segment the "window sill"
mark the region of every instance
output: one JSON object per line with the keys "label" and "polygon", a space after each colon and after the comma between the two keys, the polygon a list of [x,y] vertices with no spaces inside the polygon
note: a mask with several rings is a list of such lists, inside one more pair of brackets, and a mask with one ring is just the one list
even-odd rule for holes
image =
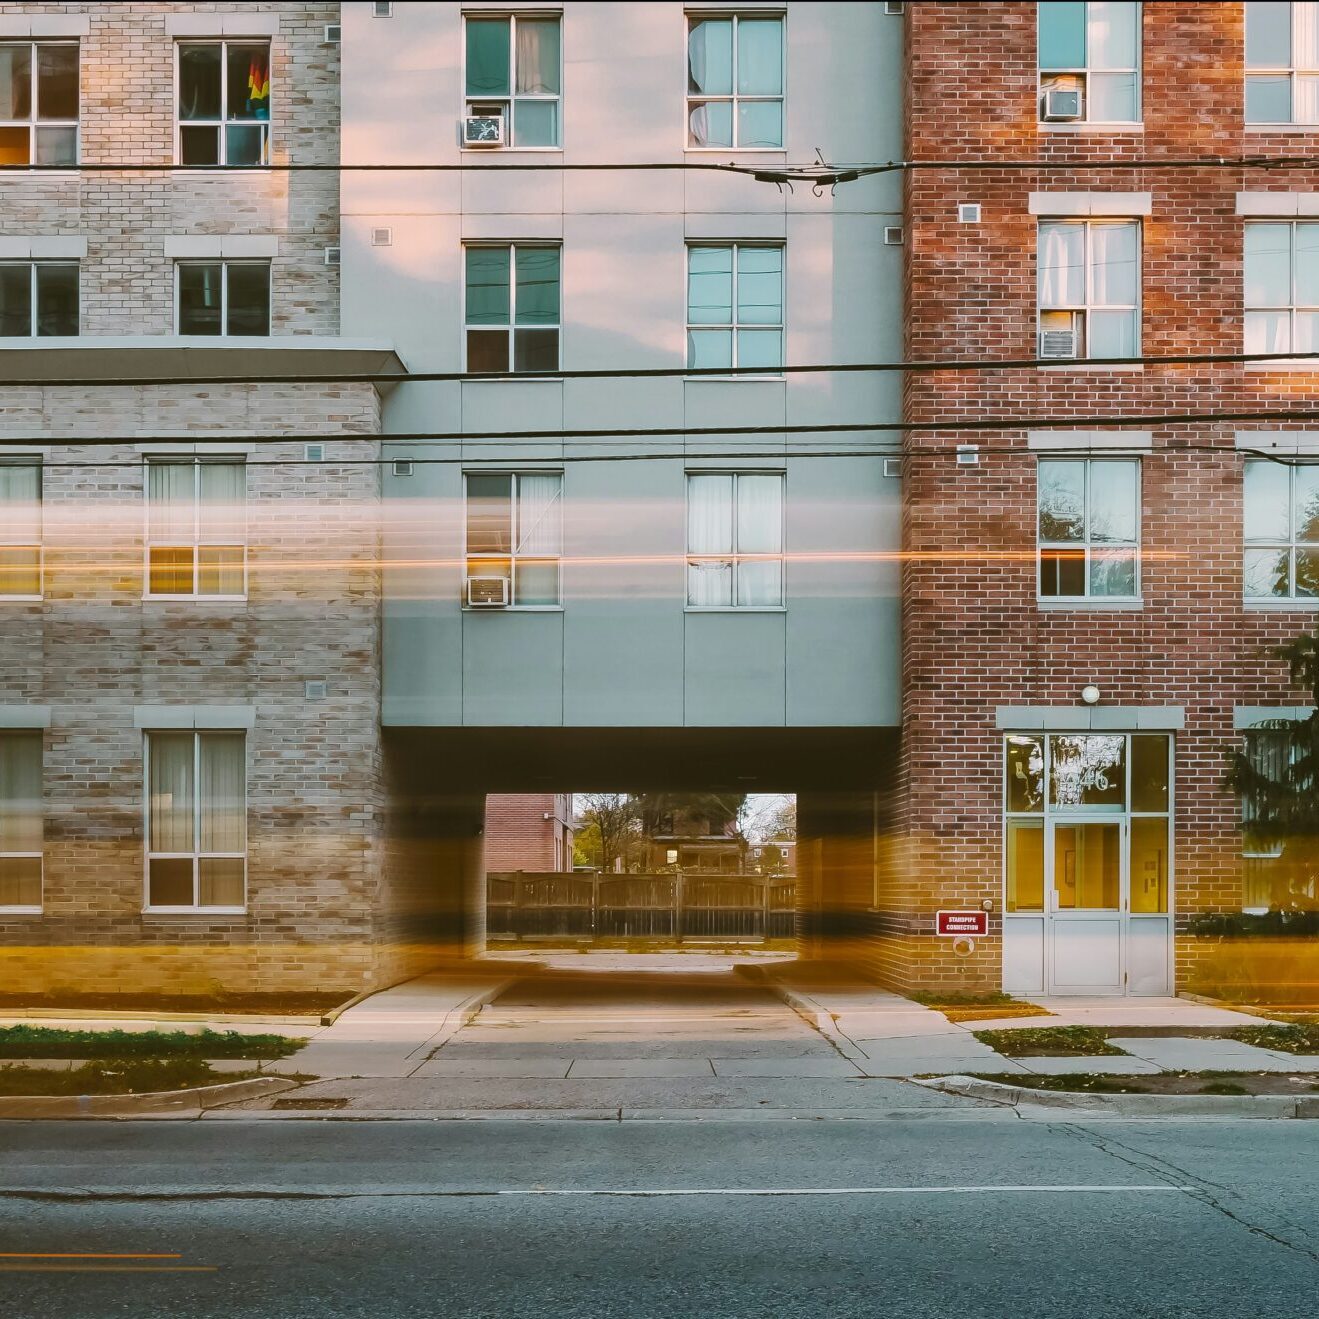
{"label": "window sill", "polygon": [[1055,132],[1079,134],[1092,133],[1114,134],[1119,133],[1143,133],[1145,129],[1144,121],[1093,121],[1067,122],[1039,121],[1037,127],[1044,132]]}
{"label": "window sill", "polygon": [[684,613],[693,614],[783,614],[787,612],[787,607],[782,605],[778,606],[694,606],[688,605],[684,607]]}
{"label": "window sill", "polygon": [[1070,610],[1093,611],[1139,611],[1143,609],[1143,599],[1108,599],[1096,597],[1037,597],[1037,607],[1047,611]]}
{"label": "window sill", "polygon": [[1278,597],[1258,598],[1248,597],[1243,600],[1243,609],[1253,612],[1312,612],[1319,611],[1319,598],[1300,598]]}
{"label": "window sill", "polygon": [[1247,122],[1242,125],[1246,133],[1285,133],[1298,134],[1319,132],[1319,123],[1309,124],[1300,124],[1293,122],[1267,123]]}
{"label": "window sill", "polygon": [[544,155],[549,154],[563,155],[564,146],[523,146],[513,145],[490,147],[483,147],[460,144],[460,151],[465,155],[485,156],[494,158],[511,155],[532,154]]}
{"label": "window sill", "polygon": [[685,384],[710,382],[722,384],[746,382],[783,382],[787,378],[781,373],[758,374],[704,375],[684,376],[683,380]]}
{"label": "window sill", "polygon": [[1068,370],[1086,372],[1144,372],[1144,363],[1133,364],[1122,362],[1108,362],[1102,359],[1070,359],[1064,362],[1043,364],[1038,368],[1043,371],[1055,372]]}
{"label": "window sill", "polygon": [[153,918],[196,918],[207,919],[218,917],[244,916],[248,914],[245,907],[184,908],[178,907],[146,907],[142,909],[142,916]]}
{"label": "window sill", "polygon": [[531,605],[481,606],[462,605],[461,612],[465,614],[498,614],[519,613],[542,614],[560,614],[564,612],[564,605],[553,605],[535,606]]}
{"label": "window sill", "polygon": [[786,155],[786,147],[782,146],[766,147],[747,147],[719,145],[702,147],[689,144],[684,147],[685,152],[696,154],[708,154],[731,153],[735,155]]}
{"label": "window sill", "polygon": [[220,177],[236,175],[250,176],[255,175],[270,177],[274,172],[269,166],[249,165],[215,166],[189,166],[176,161],[167,166],[142,166],[138,168],[149,168],[154,169],[167,168],[180,174],[207,177]]}
{"label": "window sill", "polygon": [[8,907],[0,907],[0,922],[19,917],[31,918],[43,916],[43,908],[39,906],[12,906]]}
{"label": "window sill", "polygon": [[563,378],[558,375],[510,372],[506,374],[495,374],[485,373],[477,375],[465,375],[461,381],[462,385],[501,384],[516,381],[520,383],[542,383],[563,384]]}
{"label": "window sill", "polygon": [[79,178],[79,167],[68,167],[60,169],[35,169],[29,168],[23,169],[17,168],[0,171],[0,177],[17,176],[29,180],[44,177],[66,180]]}
{"label": "window sill", "polygon": [[7,603],[39,603],[44,601],[44,596],[39,594],[33,595],[0,595],[0,604]]}
{"label": "window sill", "polygon": [[238,603],[245,604],[249,601],[246,595],[201,595],[195,594],[183,595],[148,594],[144,593],[141,598],[144,603],[208,603],[229,604]]}
{"label": "window sill", "polygon": [[1246,362],[1242,364],[1247,371],[1257,373],[1278,372],[1297,372],[1302,371],[1319,372],[1319,359],[1314,358],[1306,359],[1290,359],[1282,358],[1265,362]]}

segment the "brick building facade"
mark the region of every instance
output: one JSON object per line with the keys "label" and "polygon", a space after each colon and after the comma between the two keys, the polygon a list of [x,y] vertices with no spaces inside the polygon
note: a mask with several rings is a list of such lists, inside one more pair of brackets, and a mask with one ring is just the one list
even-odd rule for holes
{"label": "brick building facade", "polygon": [[[1241,447],[1314,453],[1303,426],[1266,420],[1176,421],[1176,414],[1268,411],[1306,404],[1315,387],[1313,363],[1109,364],[1100,355],[1234,354],[1314,344],[1283,342],[1277,325],[1246,324],[1247,253],[1295,241],[1289,227],[1319,209],[1309,168],[1187,166],[1172,161],[1295,154],[1305,127],[1247,122],[1245,5],[1162,2],[1130,6],[916,3],[908,10],[908,160],[995,162],[991,169],[920,168],[908,174],[908,360],[1030,359],[1059,347],[1044,340],[1062,266],[1086,264],[1077,357],[1041,368],[910,373],[905,390],[910,432],[904,456],[904,755],[876,964],[897,985],[1047,991],[1075,972],[1065,945],[1039,956],[1020,942],[1026,924],[1057,928],[1048,891],[1071,881],[1065,871],[1087,804],[1095,831],[1112,810],[1122,843],[1124,942],[1111,968],[1129,993],[1216,986],[1227,973],[1192,925],[1201,912],[1240,912],[1243,904],[1241,805],[1223,786],[1227,754],[1262,708],[1297,705],[1283,666],[1260,652],[1311,627],[1313,598],[1258,598],[1258,578],[1243,582],[1243,482],[1263,479]],[[1086,755],[1086,734],[1144,733],[1173,739],[1172,851],[1149,841],[1163,826],[1136,823],[1140,787],[1122,804],[1080,787],[1066,803],[1066,758]],[[1126,67],[1115,10],[1134,10],[1135,92],[1119,122],[1095,122],[1087,104],[1044,102],[1052,62],[1081,68],[1089,105],[1112,93],[1096,70]],[[1101,527],[1087,481],[1114,484],[1113,460],[1135,464],[1138,580],[1102,578],[1121,555],[1090,542],[1129,542],[1130,528]],[[1005,780],[1005,739],[1044,755],[1047,730],[1058,730],[1056,803],[1012,801],[1021,783]],[[994,906],[990,935],[968,955],[931,934],[935,908]],[[1040,548],[1061,524],[1046,485],[1074,476],[1091,532],[1065,525],[1076,547]],[[1133,301],[1098,265],[1136,261],[1134,336],[1103,346],[1109,307]],[[1176,923],[1175,966],[1161,973],[1146,957],[1169,907]],[[1052,52],[1078,36],[1039,25],[1078,22],[1083,62]],[[999,913],[1017,882],[1033,890],[1015,912]],[[1001,425],[979,433],[950,427],[984,419]],[[1154,744],[1126,743],[1126,756],[1146,755]],[[1119,429],[1112,418],[1157,418]],[[1048,245],[1070,242],[1059,264]],[[1005,805],[1029,812],[1005,822]],[[1044,826],[1051,852],[1037,856]]]}
{"label": "brick building facade", "polygon": [[573,869],[573,844],[574,832],[571,793],[540,793],[536,794],[490,794],[486,800],[484,841],[486,869],[491,873],[514,872],[561,872]]}

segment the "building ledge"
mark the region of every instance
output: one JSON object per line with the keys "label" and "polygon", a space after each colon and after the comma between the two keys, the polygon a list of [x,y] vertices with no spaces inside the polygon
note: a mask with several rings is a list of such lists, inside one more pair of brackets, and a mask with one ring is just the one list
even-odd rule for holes
{"label": "building ledge", "polygon": [[[165,384],[182,379],[196,384],[288,381],[290,377],[322,377],[325,384],[366,375],[407,377],[408,369],[390,342],[314,335],[237,338],[165,335],[57,337],[0,341],[0,387],[17,384],[77,386],[81,382],[113,381],[125,385]],[[390,381],[380,381],[376,388],[391,388]]]}

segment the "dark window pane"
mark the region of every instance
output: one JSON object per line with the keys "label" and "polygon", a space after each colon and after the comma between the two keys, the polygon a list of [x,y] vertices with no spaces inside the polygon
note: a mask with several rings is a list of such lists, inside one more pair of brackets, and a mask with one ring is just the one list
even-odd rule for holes
{"label": "dark window pane", "polygon": [[1131,753],[1132,809],[1136,811],[1166,811],[1168,807],[1168,739],[1162,735],[1134,735],[1131,740]]}
{"label": "dark window pane", "polygon": [[71,126],[66,127],[39,127],[36,131],[35,163],[47,165],[75,165],[77,160],[77,129]]}
{"label": "dark window pane", "polygon": [[31,334],[31,267],[26,264],[0,265],[0,337],[25,337]]}
{"label": "dark window pane", "polygon": [[27,119],[31,113],[31,48],[28,43],[0,44],[0,119]]}
{"label": "dark window pane", "polygon": [[267,164],[266,153],[267,134],[263,125],[228,125],[226,129],[226,163],[231,166],[245,166]]}
{"label": "dark window pane", "polygon": [[193,906],[193,863],[191,858],[171,859],[151,858],[149,866],[150,876],[148,906]]}
{"label": "dark window pane", "polygon": [[559,364],[559,330],[516,330],[515,335],[515,351],[514,372],[558,370]]}
{"label": "dark window pane", "polygon": [[37,302],[37,335],[42,336],[73,336],[79,333],[79,270],[76,264],[40,264],[35,267]]}
{"label": "dark window pane", "polygon": [[231,120],[270,120],[271,95],[269,45],[255,45],[229,45],[227,55],[227,118]]}
{"label": "dark window pane", "polygon": [[199,863],[199,906],[240,907],[244,905],[244,878],[245,864],[243,858],[200,858]]}
{"label": "dark window pane", "polygon": [[472,372],[509,372],[509,332],[505,330],[468,330],[467,335],[467,371]]}
{"label": "dark window pane", "polygon": [[179,120],[219,119],[221,111],[221,46],[217,43],[202,44],[184,44],[179,46]]}
{"label": "dark window pane", "polygon": [[1040,553],[1040,596],[1081,596],[1085,594],[1085,567],[1083,550],[1068,550],[1042,549]]}
{"label": "dark window pane", "polygon": [[504,554],[512,551],[512,479],[507,475],[469,474],[466,483],[467,507],[467,549],[469,554],[479,555]]}
{"label": "dark window pane", "polygon": [[510,317],[510,281],[511,249],[507,247],[468,247],[466,251],[466,321],[468,325],[508,325]]}
{"label": "dark window pane", "polygon": [[30,158],[31,147],[30,142],[30,130],[26,127],[0,127],[0,164],[13,165],[22,165],[31,163]]}
{"label": "dark window pane", "polygon": [[43,45],[38,47],[38,84],[37,117],[42,120],[77,119],[79,107],[79,70],[77,45]]}
{"label": "dark window pane", "polygon": [[521,325],[558,325],[560,311],[560,254],[558,248],[530,248],[518,247],[516,253],[516,324]]}
{"label": "dark window pane", "polygon": [[248,265],[229,265],[228,270],[228,318],[227,331],[229,335],[266,336],[270,331],[270,266],[263,264]]}
{"label": "dark window pane", "polygon": [[179,311],[179,333],[183,335],[219,335],[221,331],[221,296],[222,266],[218,263],[187,263],[178,267]]}
{"label": "dark window pane", "polygon": [[180,163],[187,165],[215,165],[219,163],[220,128],[216,127],[191,127],[185,126],[180,128]]}
{"label": "dark window pane", "polygon": [[0,857],[0,906],[16,906],[35,907],[41,904],[41,882],[42,862],[40,857]]}
{"label": "dark window pane", "polygon": [[466,81],[468,97],[507,96],[510,92],[509,72],[510,66],[510,22],[509,18],[479,19],[468,17],[466,24]]}
{"label": "dark window pane", "polygon": [[154,547],[150,548],[148,593],[168,595],[179,594],[192,594],[194,590],[193,566],[194,554],[192,547]]}

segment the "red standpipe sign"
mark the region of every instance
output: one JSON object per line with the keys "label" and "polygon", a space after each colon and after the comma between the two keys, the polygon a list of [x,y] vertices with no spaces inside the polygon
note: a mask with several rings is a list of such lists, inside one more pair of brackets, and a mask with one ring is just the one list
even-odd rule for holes
{"label": "red standpipe sign", "polygon": [[988,913],[982,910],[958,911],[939,910],[936,914],[936,935],[948,937],[977,937],[986,936],[988,932]]}

